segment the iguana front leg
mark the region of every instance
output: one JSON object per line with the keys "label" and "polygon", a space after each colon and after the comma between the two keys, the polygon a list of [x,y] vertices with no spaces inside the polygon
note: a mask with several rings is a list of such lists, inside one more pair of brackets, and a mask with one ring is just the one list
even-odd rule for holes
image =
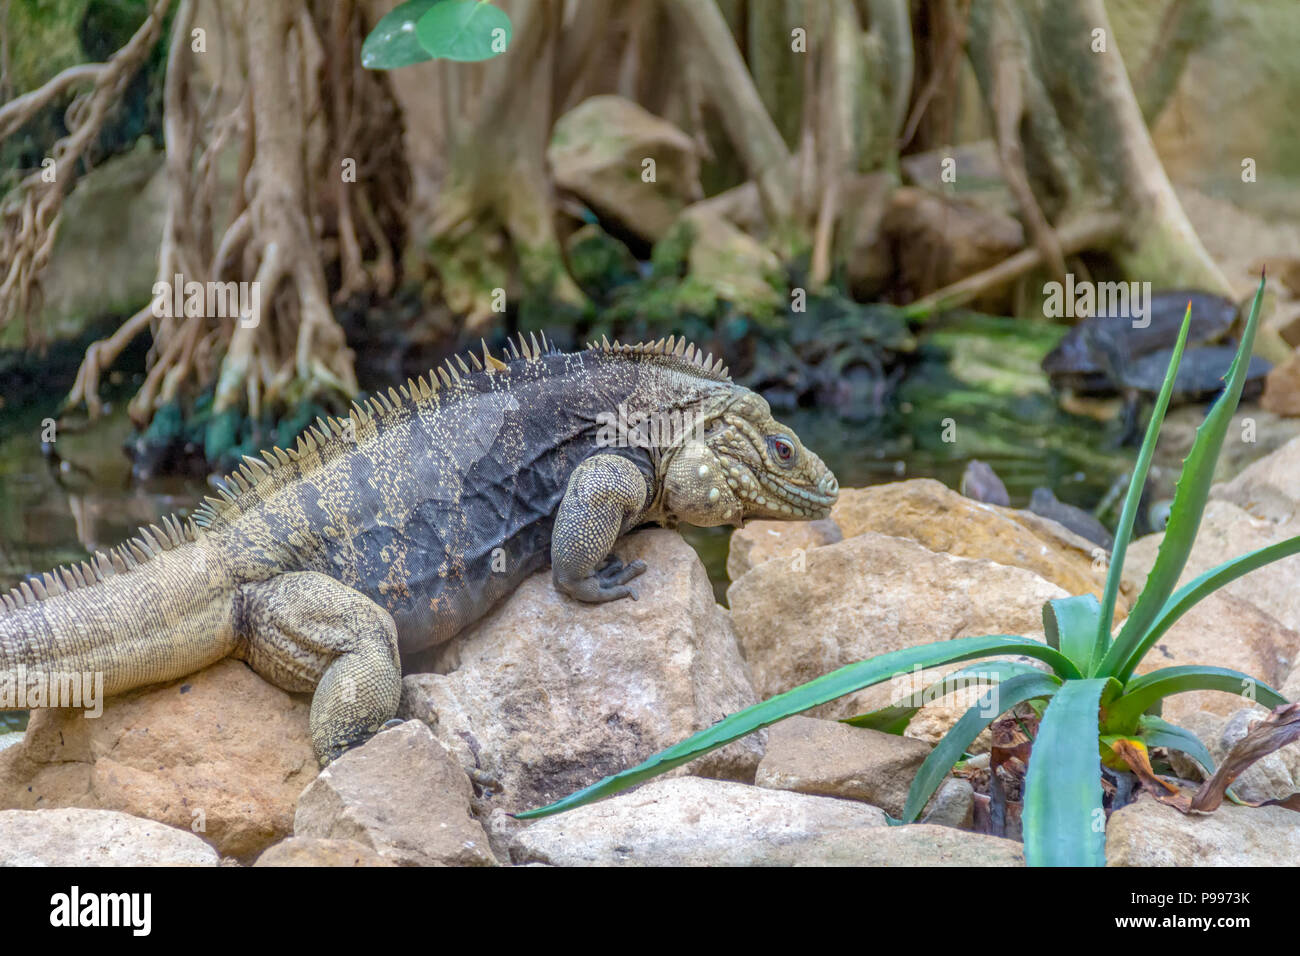
{"label": "iguana front leg", "polygon": [[239,587],[235,622],[244,646],[238,654],[261,676],[287,691],[313,693],[309,722],[313,748],[322,766],[368,738],[394,717],[400,700],[401,682],[396,626],[390,614],[362,593],[318,572],[293,572]]}
{"label": "iguana front leg", "polygon": [[553,582],[557,590],[584,602],[599,603],[637,595],[626,583],[646,570],[645,562],[638,560],[626,565],[611,553],[619,536],[636,522],[645,509],[648,489],[642,473],[630,459],[613,454],[599,454],[585,460],[574,470],[559,508],[552,535],[551,552]]}

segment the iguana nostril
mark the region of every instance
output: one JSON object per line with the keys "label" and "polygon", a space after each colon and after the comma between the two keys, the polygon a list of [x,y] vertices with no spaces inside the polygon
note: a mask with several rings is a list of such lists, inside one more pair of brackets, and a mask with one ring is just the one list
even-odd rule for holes
{"label": "iguana nostril", "polygon": [[829,473],[823,477],[819,483],[818,488],[821,493],[828,496],[833,495],[837,495],[839,489],[838,482],[834,475]]}

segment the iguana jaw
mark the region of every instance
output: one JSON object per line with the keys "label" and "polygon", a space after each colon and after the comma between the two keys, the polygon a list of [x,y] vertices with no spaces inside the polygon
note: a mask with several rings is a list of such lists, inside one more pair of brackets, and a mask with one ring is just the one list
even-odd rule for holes
{"label": "iguana jaw", "polygon": [[726,403],[704,412],[697,431],[664,456],[661,465],[664,509],[675,518],[701,527],[728,524],[742,526],[744,521],[755,518],[809,520],[828,517],[838,494],[838,482],[819,457],[805,448],[791,429],[772,419],[768,403],[756,394],[738,387]]}

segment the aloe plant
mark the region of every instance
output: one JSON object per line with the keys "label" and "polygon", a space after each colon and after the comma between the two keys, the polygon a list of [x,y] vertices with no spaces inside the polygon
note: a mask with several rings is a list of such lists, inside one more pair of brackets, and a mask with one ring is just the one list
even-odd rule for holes
{"label": "aloe plant", "polygon": [[[517,815],[525,819],[561,812],[626,789],[779,720],[920,667],[931,667],[1000,654],[1036,658],[1046,669],[1015,661],[982,662],[930,687],[922,701],[964,680],[989,684],[985,693],[935,746],[915,776],[899,823],[913,822],[975,737],[1000,714],[1026,701],[1044,708],[1028,766],[1022,819],[1027,861],[1032,865],[1103,865],[1105,840],[1100,764],[1125,767],[1113,746],[1123,739],[1143,750],[1158,746],[1183,752],[1212,772],[1213,760],[1197,736],[1158,717],[1161,699],[1179,692],[1209,689],[1236,693],[1271,707],[1287,702],[1274,689],[1240,672],[1210,666],[1176,666],[1134,677],[1138,664],[1161,636],[1197,601],[1249,571],[1300,551],[1300,536],[1236,557],[1175,590],[1195,540],[1219,451],[1239,400],[1259,318],[1264,282],[1262,277],[1223,392],[1201,424],[1179,480],[1163,542],[1145,586],[1117,634],[1112,636],[1111,623],[1138,504],[1186,341],[1191,313],[1190,303],[1136,463],[1120,517],[1102,600],[1088,594],[1049,601],[1043,608],[1046,645],[1025,636],[999,635],[960,638],[896,651],[847,666],[742,711],[637,765],[544,807]],[[901,733],[920,706],[901,704],[849,719],[848,723]]]}

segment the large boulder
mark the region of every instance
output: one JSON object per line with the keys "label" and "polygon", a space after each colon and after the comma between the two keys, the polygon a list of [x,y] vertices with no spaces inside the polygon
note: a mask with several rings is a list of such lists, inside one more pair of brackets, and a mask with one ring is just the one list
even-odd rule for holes
{"label": "large boulder", "polygon": [[[571,192],[603,216],[616,220],[625,230],[651,241],[663,238],[686,205],[703,196],[699,180],[699,160],[693,140],[674,125],[627,99],[614,95],[598,95],[585,100],[555,121],[547,155],[557,186]],[[654,160],[654,178],[649,177],[645,160]]]}
{"label": "large boulder", "polygon": [[[933,479],[916,479],[858,489],[844,489],[832,511],[832,518],[846,538],[869,531],[913,540],[931,550],[971,558],[981,558],[1029,570],[1073,594],[1092,593],[1100,597],[1105,584],[1107,564],[1097,556],[1098,546],[1049,519],[1029,512],[996,506],[968,498]],[[1135,593],[1128,584],[1121,587],[1116,614],[1124,616]]]}
{"label": "large boulder", "polygon": [[[432,665],[438,672],[406,676],[399,716],[424,719],[469,772],[494,782],[483,794],[487,806],[516,811],[542,805],[636,763],[756,701],[744,662],[726,617],[717,606],[706,572],[693,550],[676,533],[658,528],[627,537],[616,550],[625,561],[644,559],[649,569],[634,582],[640,599],[583,605],[555,591],[548,572],[532,576],[504,603],[442,651]],[[690,772],[750,781],[762,753],[760,738],[752,734],[687,766]]]}
{"label": "large boulder", "polygon": [[632,792],[538,821],[515,834],[510,847],[512,862],[574,866],[740,866],[1023,865],[1023,848],[1011,841],[930,825],[889,828],[880,809],[858,802],[690,777],[654,781]]}
{"label": "large boulder", "polygon": [[1279,523],[1291,521],[1300,509],[1300,436],[1273,452],[1249,465],[1230,481],[1211,487],[1211,498],[1235,504],[1255,518]]}
{"label": "large boulder", "polygon": [[1300,818],[1295,811],[1276,806],[1253,808],[1225,803],[1212,813],[1187,815],[1144,794],[1110,816],[1106,831],[1106,853],[1108,866],[1278,866],[1293,867],[1300,856]]}
{"label": "large boulder", "polygon": [[23,742],[0,752],[0,807],[27,809],[76,807],[118,810],[198,833],[224,855],[250,861],[263,849],[292,833],[295,800],[318,771],[308,732],[308,698],[304,695],[291,695],[271,685],[238,661],[226,660],[182,680],[139,690],[108,700],[99,719],[85,719],[80,711],[34,710]]}
{"label": "large boulder", "polygon": [[[1015,633],[1042,640],[1041,607],[1046,600],[1067,596],[1061,588],[1025,569],[933,551],[911,540],[869,532],[809,551],[795,570],[786,559],[773,559],[757,566],[729,586],[728,595],[734,626],[752,673],[755,692],[764,699],[848,664],[899,649],[966,636]],[[836,719],[874,709],[919,690],[939,673],[923,672],[899,677],[810,710],[808,716]],[[916,733],[917,719],[908,732],[933,743],[964,711],[970,687],[923,707],[918,720],[929,712],[942,717],[923,721],[925,733]]]}
{"label": "large boulder", "polygon": [[219,860],[217,852],[199,837],[185,830],[115,811],[78,808],[0,811],[0,866],[46,866],[69,867],[133,866],[216,866]]}
{"label": "large boulder", "polygon": [[347,752],[325,768],[300,797],[293,830],[296,837],[355,842],[383,858],[402,865],[495,865],[484,830],[471,814],[472,789],[468,778],[446,749],[420,721],[410,721],[380,733],[361,746]]}

